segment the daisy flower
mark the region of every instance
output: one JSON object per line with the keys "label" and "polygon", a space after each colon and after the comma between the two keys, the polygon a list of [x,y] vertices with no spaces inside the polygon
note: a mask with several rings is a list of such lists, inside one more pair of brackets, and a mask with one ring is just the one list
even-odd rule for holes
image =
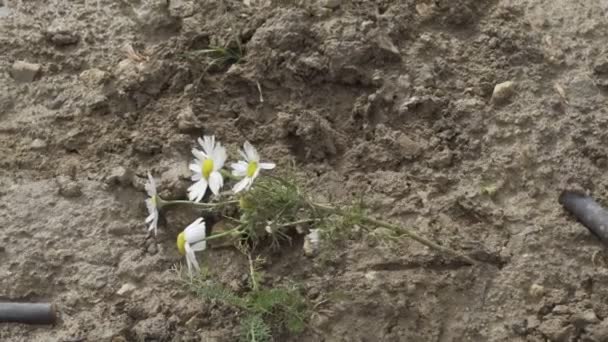
{"label": "daisy flower", "polygon": [[145,220],[146,224],[149,224],[148,229],[149,232],[153,230],[156,237],[157,234],[157,229],[159,214],[158,201],[159,197],[158,197],[156,188],[156,184],[152,176],[148,171],[148,181],[145,185],[145,189],[149,197],[149,198],[145,200],[146,205],[149,215]]}
{"label": "daisy flower", "polygon": [[260,157],[256,149],[247,141],[244,144],[243,150],[239,152],[244,159],[246,159],[230,164],[233,170],[232,173],[236,177],[245,177],[233,186],[233,192],[237,193],[245,189],[249,189],[258,175],[261,169],[269,170],[275,168],[275,163],[267,162],[260,162]]}
{"label": "daisy flower", "polygon": [[206,227],[203,218],[198,218],[180,233],[177,238],[177,247],[180,254],[185,255],[189,272],[192,276],[192,268],[198,271],[201,271],[194,252],[202,251],[206,249]]}
{"label": "daisy flower", "polygon": [[220,171],[224,164],[227,157],[225,148],[220,144],[215,142],[215,136],[204,136],[203,139],[198,139],[199,144],[202,146],[202,150],[192,149],[192,152],[195,158],[189,166],[190,170],[194,173],[191,179],[196,182],[188,188],[188,196],[190,201],[200,202],[209,187],[213,194],[218,195],[220,189],[223,185],[223,178]]}

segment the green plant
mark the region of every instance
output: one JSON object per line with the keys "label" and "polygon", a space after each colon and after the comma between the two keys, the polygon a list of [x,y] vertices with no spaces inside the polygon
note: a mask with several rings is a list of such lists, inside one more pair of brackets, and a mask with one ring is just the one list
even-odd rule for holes
{"label": "green plant", "polygon": [[208,48],[189,52],[189,56],[197,59],[204,58],[207,65],[207,69],[214,67],[224,67],[241,62],[245,55],[245,51],[240,39],[235,36],[224,46],[211,44]]}
{"label": "green plant", "polygon": [[[149,174],[145,188],[149,196],[146,200],[148,230],[156,235],[159,216],[165,209],[182,205],[191,206],[223,218],[223,231],[209,234],[205,221],[201,216],[177,235],[177,249],[186,259],[188,267],[187,285],[202,298],[219,301],[240,310],[242,339],[246,341],[266,341],[272,338],[273,332],[288,331],[295,333],[302,331],[309,311],[306,299],[296,285],[264,287],[261,282],[263,261],[258,257],[254,258],[260,247],[269,242],[271,246],[280,247],[282,242],[289,241],[296,232],[304,235],[304,250],[307,255],[316,255],[323,241],[340,240],[351,236],[355,230],[386,243],[394,243],[405,238],[412,239],[436,251],[453,257],[467,264],[475,264],[474,259],[425,238],[413,230],[375,218],[365,210],[362,199],[351,203],[323,203],[307,192],[293,173],[284,172],[282,176],[265,174],[276,167],[274,163],[262,161],[258,151],[246,141],[240,154],[242,159],[231,164],[231,174],[223,169],[227,156],[226,148],[216,141],[214,136],[206,136],[198,140],[203,150],[193,149],[194,161],[189,165],[194,183],[188,189],[189,200],[164,200],[158,194],[153,177]],[[211,279],[209,270],[202,271],[195,252],[204,252],[208,244],[219,238],[228,238],[248,258],[249,266],[248,272],[249,288],[245,294],[237,294]],[[222,192],[221,188],[232,182],[232,192]],[[208,202],[201,202],[210,191],[212,195]]]}
{"label": "green plant", "polygon": [[304,330],[308,307],[307,302],[296,285],[266,288],[260,285],[258,280],[259,276],[258,260],[253,260],[250,254],[248,255],[250,261],[249,276],[250,290],[243,295],[239,295],[214,281],[204,274],[191,277],[182,272],[182,279],[189,288],[204,300],[216,300],[241,311],[240,324],[240,337],[242,341],[271,341],[273,334],[273,326],[276,333],[284,330],[296,334]]}

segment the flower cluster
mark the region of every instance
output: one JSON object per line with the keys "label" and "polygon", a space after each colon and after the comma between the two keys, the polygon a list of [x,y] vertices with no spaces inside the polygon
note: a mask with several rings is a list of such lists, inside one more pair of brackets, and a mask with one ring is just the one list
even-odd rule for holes
{"label": "flower cluster", "polygon": [[[215,196],[220,196],[220,191],[224,185],[224,179],[223,168],[227,158],[226,148],[216,141],[215,136],[205,136],[197,140],[201,149],[193,148],[192,153],[194,157],[193,161],[188,165],[192,173],[191,179],[194,183],[188,188],[188,199],[194,203],[200,203],[209,190]],[[232,170],[231,175],[238,180],[232,187],[233,194],[249,190],[262,169],[267,170],[275,169],[276,164],[269,162],[261,162],[259,153],[249,142],[245,142],[240,153],[242,159],[230,165]],[[192,269],[199,270],[199,265],[194,252],[206,250],[206,227],[203,217],[197,219],[180,233],[177,238],[177,248],[181,255],[185,255],[189,271],[192,273]],[[148,231],[157,235],[159,212],[164,201],[158,196],[154,179],[151,174],[148,174],[148,181],[145,188],[149,198],[146,199],[146,204],[149,214],[145,221],[148,225]]]}

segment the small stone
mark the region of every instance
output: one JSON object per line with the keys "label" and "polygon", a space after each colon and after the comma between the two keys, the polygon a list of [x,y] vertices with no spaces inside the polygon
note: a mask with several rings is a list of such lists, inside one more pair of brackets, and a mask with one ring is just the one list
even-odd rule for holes
{"label": "small stone", "polygon": [[321,2],[321,6],[324,7],[332,9],[334,9],[338,8],[341,4],[342,1],[340,0],[322,0]]}
{"label": "small stone", "polygon": [[183,109],[180,112],[177,116],[177,124],[179,132],[186,133],[200,130],[202,126],[201,122],[196,117],[193,112],[191,106],[188,106]]}
{"label": "small stone", "polygon": [[537,284],[533,284],[530,286],[529,293],[530,295],[535,298],[540,298],[544,296],[546,292],[545,288],[542,286]]}
{"label": "small stone", "polygon": [[107,73],[101,70],[96,68],[92,68],[84,71],[79,75],[79,77],[83,82],[89,86],[96,86],[102,84],[107,78]]}
{"label": "small stone", "polygon": [[116,293],[117,295],[122,296],[127,295],[134,291],[137,287],[134,284],[130,283],[125,283],[125,284],[121,286],[121,287]]}
{"label": "small stone", "polygon": [[76,181],[70,179],[64,176],[61,176],[56,179],[59,189],[58,193],[62,196],[68,198],[74,198],[78,197],[82,195],[81,185]]}
{"label": "small stone", "polygon": [[30,63],[23,61],[17,61],[12,64],[11,76],[18,82],[25,83],[34,81],[41,69],[41,65],[39,64]]}
{"label": "small stone", "polygon": [[34,139],[30,145],[30,148],[33,150],[38,150],[46,148],[47,146],[46,142],[44,140],[37,138],[35,139]]}
{"label": "small stone", "polygon": [[515,83],[511,81],[508,81],[495,85],[491,100],[495,104],[500,104],[504,103],[514,94],[515,90]]}
{"label": "small stone", "polygon": [[592,309],[585,310],[587,311],[577,313],[572,316],[571,321],[576,328],[581,329],[585,328],[587,325],[600,323],[600,321],[595,313]]}
{"label": "small stone", "polygon": [[132,184],[133,171],[122,166],[118,166],[113,169],[107,179],[108,184],[115,184],[128,185]]}
{"label": "small stone", "polygon": [[56,19],[50,26],[45,33],[46,38],[53,44],[59,47],[62,47],[70,45],[77,44],[81,37],[62,20]]}

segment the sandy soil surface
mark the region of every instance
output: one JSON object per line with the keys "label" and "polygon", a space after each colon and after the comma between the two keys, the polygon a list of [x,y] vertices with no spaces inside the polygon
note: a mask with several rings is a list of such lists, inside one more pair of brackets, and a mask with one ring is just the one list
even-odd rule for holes
{"label": "sandy soil surface", "polygon": [[[328,258],[306,258],[299,248],[290,248],[268,260],[267,282],[301,281],[310,300],[328,299],[311,318],[304,334],[279,336],[280,341],[608,341],[608,275],[603,246],[560,207],[556,199],[563,188],[584,189],[603,202],[608,196],[608,18],[607,2],[559,0],[251,1],[250,7],[239,1],[0,0],[0,299],[56,302],[62,320],[54,327],[0,325],[0,341],[235,341],[237,312],[219,303],[202,301],[182,287],[170,267],[182,261],[175,248],[174,236],[193,216],[188,212],[169,214],[156,243],[145,243],[144,181],[149,170],[157,177],[162,196],[181,199],[190,183],[187,165],[196,136],[213,133],[234,150],[247,138],[281,166],[293,163],[310,179],[310,188],[327,197],[342,198],[361,194],[377,216],[413,227],[424,235],[482,261],[473,267],[456,263],[410,240],[389,249],[361,236],[334,246]],[[191,53],[214,44],[229,44],[241,39],[246,56],[236,65],[209,67]],[[223,249],[206,254],[233,289],[244,290],[242,266],[235,251]],[[123,47],[133,46],[130,58]]]}

